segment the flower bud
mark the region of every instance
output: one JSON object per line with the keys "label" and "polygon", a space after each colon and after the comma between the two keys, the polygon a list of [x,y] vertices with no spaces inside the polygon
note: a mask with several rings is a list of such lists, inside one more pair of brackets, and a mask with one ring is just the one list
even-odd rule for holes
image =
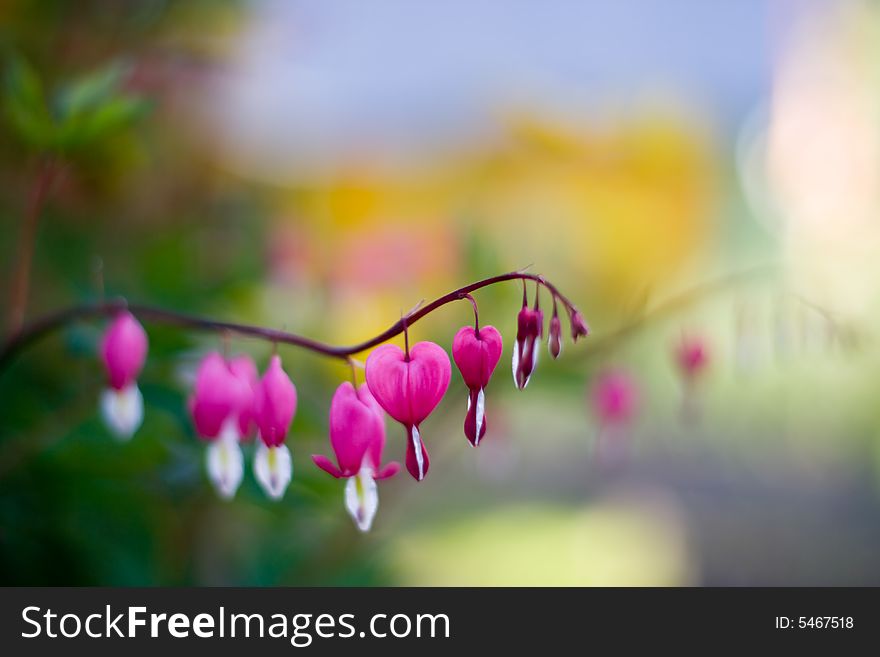
{"label": "flower bud", "polygon": [[536,343],[543,335],[543,312],[539,309],[531,309],[524,305],[519,312],[517,319],[517,338],[513,351],[512,366],[514,381],[519,389],[524,389],[528,384],[531,375],[536,368],[538,357],[538,351]]}
{"label": "flower bud", "polygon": [[117,313],[103,337],[100,346],[100,354],[108,375],[109,387],[101,393],[100,406],[105,423],[118,439],[128,440],[140,426],[143,419],[143,399],[136,381],[143,367],[148,349],[148,341],[146,333],[135,317],[128,310]]}
{"label": "flower bud", "polygon": [[579,337],[584,337],[588,336],[590,332],[589,328],[580,312],[578,311],[570,314],[570,318],[572,341],[576,342]]}
{"label": "flower bud", "polygon": [[549,326],[548,349],[553,359],[557,359],[561,353],[562,347],[561,326],[561,322],[557,314],[554,314],[550,321]]}

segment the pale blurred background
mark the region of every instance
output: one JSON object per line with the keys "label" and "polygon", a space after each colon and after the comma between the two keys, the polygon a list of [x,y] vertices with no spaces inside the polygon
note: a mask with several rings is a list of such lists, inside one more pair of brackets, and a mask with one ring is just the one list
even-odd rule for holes
{"label": "pale blurred background", "polygon": [[[840,0],[529,2],[524,0],[191,2],[7,2],[0,3],[5,51],[26,59],[47,92],[116,61],[126,65],[122,89],[149,104],[145,115],[88,149],[62,151],[64,173],[42,219],[34,264],[29,315],[93,297],[98,260],[108,294],[350,344],[379,332],[415,304],[482,277],[531,265],[560,287],[582,310],[594,333],[551,362],[545,350],[527,391],[516,391],[509,372],[520,289],[515,283],[478,292],[482,320],[501,329],[506,348],[488,393],[489,435],[475,451],[461,433],[467,392],[456,371],[444,402],[421,429],[432,455],[431,474],[419,485],[404,474],[380,485],[380,507],[372,534],[360,536],[342,508],[342,485],[311,466],[309,454],[327,452],[327,406],[346,368],[288,348],[281,352],[301,395],[293,431],[294,483],[281,504],[265,501],[250,475],[232,504],[216,500],[201,469],[202,451],[185,414],[186,384],[198,353],[221,346],[221,338],[150,327],[152,355],[141,381],[148,411],[143,429],[128,446],[115,443],[99,423],[95,400],[103,378],[92,354],[99,326],[80,325],[33,348],[0,377],[0,570],[4,584],[672,585],[880,584],[880,422],[874,401],[880,358],[875,337],[880,259],[880,11],[874,3]],[[10,120],[0,137],[2,257],[11,269],[22,211],[44,143],[22,137],[21,121]],[[605,419],[592,394],[611,370],[626,373],[634,403],[626,418]],[[471,309],[450,305],[413,328],[414,339],[434,339],[447,349]],[[685,336],[707,353],[706,367],[688,376],[675,358]],[[388,421],[389,458],[403,459],[403,429]],[[232,348],[266,361],[267,346],[233,339]]]}

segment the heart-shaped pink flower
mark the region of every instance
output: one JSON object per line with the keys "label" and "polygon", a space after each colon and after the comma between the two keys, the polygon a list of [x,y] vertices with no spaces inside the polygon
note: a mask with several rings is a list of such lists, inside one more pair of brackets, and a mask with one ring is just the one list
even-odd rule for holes
{"label": "heart-shaped pink flower", "polygon": [[393,418],[405,426],[408,435],[406,461],[407,469],[414,478],[420,481],[425,477],[429,467],[429,457],[420,435],[419,425],[432,412],[447,390],[451,375],[451,365],[446,352],[437,344],[430,342],[419,342],[411,348],[408,356],[396,345],[386,344],[375,349],[367,359],[365,371],[367,383],[371,393],[382,408]]}
{"label": "heart-shaped pink flower", "polygon": [[485,399],[484,391],[501,356],[503,343],[500,333],[493,326],[484,326],[477,329],[471,326],[465,326],[458,331],[453,340],[453,358],[460,371],[465,382],[469,389],[468,408],[464,425],[464,432],[469,441],[476,447],[486,432]]}

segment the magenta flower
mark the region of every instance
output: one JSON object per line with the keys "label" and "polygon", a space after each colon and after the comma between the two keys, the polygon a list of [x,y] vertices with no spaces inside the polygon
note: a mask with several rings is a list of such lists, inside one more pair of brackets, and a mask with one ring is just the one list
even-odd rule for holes
{"label": "magenta flower", "polygon": [[626,423],[633,418],[637,410],[637,387],[633,378],[623,370],[610,370],[600,374],[597,378],[593,390],[592,397],[594,412],[603,425],[609,425]]}
{"label": "magenta flower", "polygon": [[143,399],[136,382],[145,362],[148,349],[148,341],[146,333],[136,318],[129,311],[121,311],[114,318],[103,337],[100,346],[100,354],[108,375],[109,387],[102,392],[100,405],[105,422],[117,438],[124,440],[130,439],[143,420]]}
{"label": "magenta flower", "polygon": [[281,499],[292,477],[292,461],[290,453],[284,442],[297,408],[297,395],[296,388],[282,368],[280,357],[276,354],[270,359],[270,363],[260,382],[255,395],[254,414],[261,441],[257,448],[254,464],[255,476],[267,495],[273,499]]}
{"label": "magenta flower", "polygon": [[692,380],[705,370],[709,363],[709,358],[708,347],[704,340],[698,337],[690,337],[684,336],[675,351],[675,359],[680,370],[687,380]]}
{"label": "magenta flower", "polygon": [[243,479],[244,459],[239,442],[243,436],[241,425],[242,418],[251,416],[253,412],[253,388],[246,375],[248,370],[255,367],[248,356],[239,356],[229,363],[216,351],[205,356],[198,367],[194,391],[189,404],[193,422],[200,437],[210,442],[206,454],[206,461],[209,478],[220,496],[226,499],[233,497]]}
{"label": "magenta flower", "polygon": [[381,461],[385,443],[384,412],[371,394],[367,385],[363,384],[356,390],[350,382],[344,382],[337,389],[331,402],[329,419],[330,442],[336,456],[338,466],[325,456],[313,454],[312,458],[316,465],[336,478],[346,478],[345,499],[346,508],[360,530],[369,531],[378,506],[378,495],[376,481],[393,476],[400,468],[395,461],[382,466]]}
{"label": "magenta flower", "polygon": [[367,359],[365,371],[367,383],[370,391],[381,407],[394,419],[402,424],[407,432],[406,468],[417,481],[423,480],[429,468],[429,458],[419,431],[419,426],[435,408],[447,390],[451,375],[451,366],[446,352],[437,344],[430,342],[420,342],[413,346],[407,355],[397,345],[386,344],[375,349]]}
{"label": "magenta flower", "polygon": [[218,352],[211,352],[203,358],[197,370],[194,391],[190,401],[190,410],[197,433],[202,438],[209,441],[217,439],[226,425],[237,441],[240,436],[239,418],[242,413],[252,413],[252,392],[248,383],[233,372],[230,364]]}
{"label": "magenta flower", "polygon": [[464,424],[465,435],[472,445],[477,446],[485,434],[487,428],[484,391],[499,360],[503,349],[503,342],[500,333],[492,326],[483,326],[478,329],[471,326],[464,326],[454,336],[452,351],[454,360],[469,390],[467,412]]}
{"label": "magenta flower", "polygon": [[537,343],[543,335],[543,313],[537,306],[533,309],[528,308],[524,289],[522,307],[517,318],[517,336],[513,351],[512,366],[514,381],[519,389],[524,389],[528,384],[531,375],[536,368],[538,357]]}

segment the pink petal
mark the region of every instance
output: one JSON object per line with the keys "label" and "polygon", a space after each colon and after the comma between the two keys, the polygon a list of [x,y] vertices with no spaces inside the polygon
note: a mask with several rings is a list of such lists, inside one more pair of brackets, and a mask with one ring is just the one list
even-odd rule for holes
{"label": "pink petal", "polygon": [[312,455],[312,460],[317,466],[336,478],[340,478],[344,475],[328,457],[321,455]]}
{"label": "pink petal", "polygon": [[371,449],[377,450],[380,459],[385,440],[383,419],[376,411],[375,402],[363,402],[360,391],[356,391],[351,383],[346,381],[339,386],[331,402],[330,413],[330,441],[336,455],[341,470],[347,477],[355,474],[360,470],[365,454]]}
{"label": "pink petal", "polygon": [[248,392],[245,384],[233,375],[222,356],[216,352],[212,352],[203,359],[197,371],[194,393],[190,401],[190,408],[195,426],[200,436],[211,439],[217,437],[225,420],[231,416],[236,416]]}
{"label": "pink petal", "polygon": [[110,385],[117,390],[121,390],[136,380],[144,364],[148,348],[148,341],[146,333],[141,325],[129,311],[122,311],[116,315],[103,337],[100,347],[100,354],[107,371]]}
{"label": "pink petal", "polygon": [[374,479],[378,481],[392,477],[400,470],[400,463],[393,461],[378,469]]}
{"label": "pink petal", "polygon": [[371,352],[366,362],[365,369],[366,382],[372,395],[380,406],[395,420],[402,423],[411,423],[411,411],[406,391],[406,384],[408,373],[403,350],[393,344],[386,344],[380,346]]}
{"label": "pink petal", "polygon": [[485,388],[501,356],[503,348],[503,342],[500,333],[492,326],[485,326],[480,328],[478,338],[473,327],[465,326],[458,331],[453,341],[453,358],[467,386],[473,389]]}
{"label": "pink petal", "polygon": [[276,354],[270,359],[270,363],[261,381],[256,394],[255,407],[256,420],[262,441],[269,447],[278,446],[283,443],[296,411],[297,403],[297,397],[296,388],[282,368],[280,357]]}
{"label": "pink petal", "polygon": [[447,390],[451,376],[451,367],[449,359],[445,351],[437,344],[430,342],[419,342],[411,348],[407,384],[412,423],[418,425],[432,412]]}

